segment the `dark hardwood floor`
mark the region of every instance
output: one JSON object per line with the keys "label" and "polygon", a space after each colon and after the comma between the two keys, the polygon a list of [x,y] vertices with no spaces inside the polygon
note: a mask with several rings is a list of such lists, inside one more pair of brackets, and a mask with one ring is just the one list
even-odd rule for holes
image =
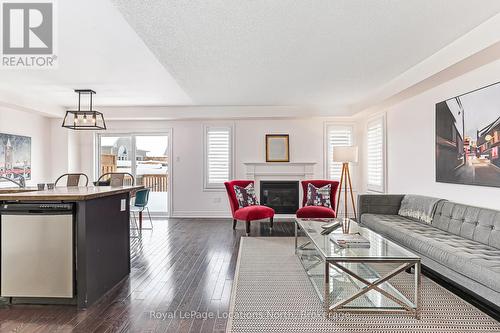
{"label": "dark hardwood floor", "polygon": [[[245,233],[244,223],[238,222],[237,230],[232,231],[232,220],[171,219],[154,221],[154,231],[144,230],[141,238],[131,238],[131,250],[132,272],[127,278],[96,304],[86,310],[76,310],[74,306],[20,305],[5,305],[0,308],[0,332],[178,332],[225,332],[226,323],[224,313],[228,310],[240,239]],[[276,222],[271,235],[268,222],[251,224],[251,236],[293,236],[293,224],[288,222]],[[214,314],[215,318],[199,318],[206,313]]]}

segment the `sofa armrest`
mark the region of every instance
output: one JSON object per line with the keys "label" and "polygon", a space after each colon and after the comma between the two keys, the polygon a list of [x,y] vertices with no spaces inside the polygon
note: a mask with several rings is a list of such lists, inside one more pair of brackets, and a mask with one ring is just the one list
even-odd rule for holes
{"label": "sofa armrest", "polygon": [[361,216],[367,213],[376,214],[393,215],[397,215],[399,211],[402,199],[403,199],[404,195],[394,194],[363,194],[358,196],[358,212],[357,221],[361,224]]}

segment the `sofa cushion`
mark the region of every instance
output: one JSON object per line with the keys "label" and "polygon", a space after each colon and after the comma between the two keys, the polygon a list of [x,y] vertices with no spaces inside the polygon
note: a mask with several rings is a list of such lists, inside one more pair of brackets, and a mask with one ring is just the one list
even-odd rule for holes
{"label": "sofa cushion", "polygon": [[473,240],[467,239],[423,223],[414,221],[400,216],[390,215],[362,214],[361,224],[417,253],[425,256],[496,291],[500,291],[500,250]]}
{"label": "sofa cushion", "polygon": [[472,240],[500,249],[500,211],[476,207],[444,201],[437,204],[436,211],[431,225],[435,227],[461,237]]}

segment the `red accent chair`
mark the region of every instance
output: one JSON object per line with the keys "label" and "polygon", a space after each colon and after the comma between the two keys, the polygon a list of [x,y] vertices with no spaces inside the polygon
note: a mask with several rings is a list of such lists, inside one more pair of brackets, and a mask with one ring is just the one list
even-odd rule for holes
{"label": "red accent chair", "polygon": [[[297,218],[336,218],[335,201],[336,195],[339,185],[339,181],[323,180],[305,180],[301,182],[303,190],[303,197],[302,206],[296,213]],[[322,187],[331,184],[330,202],[332,208],[321,206],[305,206],[307,201],[307,189],[309,182],[316,187]]]}
{"label": "red accent chair", "polygon": [[250,222],[255,220],[259,220],[269,218],[270,220],[270,224],[271,230],[273,227],[273,220],[275,212],[272,208],[265,206],[260,205],[248,206],[243,208],[239,208],[239,206],[234,189],[234,185],[235,186],[245,187],[255,182],[251,180],[232,180],[234,181],[225,182],[224,184],[226,188],[231,208],[233,219],[233,231],[236,227],[236,224],[238,220],[246,222],[246,232],[248,236],[250,232]]}

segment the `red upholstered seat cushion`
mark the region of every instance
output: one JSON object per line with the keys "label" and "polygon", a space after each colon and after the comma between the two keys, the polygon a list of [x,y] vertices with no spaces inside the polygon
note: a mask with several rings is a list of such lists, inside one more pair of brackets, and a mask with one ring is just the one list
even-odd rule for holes
{"label": "red upholstered seat cushion", "polygon": [[258,205],[249,206],[239,209],[234,212],[234,218],[238,220],[249,221],[256,220],[265,219],[273,217],[275,213],[273,209],[269,207]]}
{"label": "red upholstered seat cushion", "polygon": [[299,218],[334,218],[336,217],[336,213],[333,209],[322,206],[306,206],[301,208],[296,212],[296,216]]}

